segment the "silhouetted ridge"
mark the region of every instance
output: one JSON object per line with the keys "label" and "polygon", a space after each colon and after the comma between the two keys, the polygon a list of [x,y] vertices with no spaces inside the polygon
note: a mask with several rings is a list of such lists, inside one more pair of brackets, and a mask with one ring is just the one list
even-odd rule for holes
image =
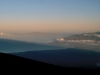
{"label": "silhouetted ridge", "polygon": [[36,73],[35,72],[38,71],[37,73],[40,73],[38,72],[43,73],[50,74],[55,72],[57,73],[61,73],[64,74],[62,73],[75,72],[73,73],[78,72],[76,73],[83,72],[87,72],[85,71],[91,72],[91,70],[97,71],[96,70],[98,69],[99,71],[99,68],[93,68],[95,69],[91,68],[93,69],[81,68],[73,68],[65,67],[67,68],[63,67],[62,67],[54,65],[44,63],[33,60],[28,59],[16,56],[8,54],[0,53],[0,68],[5,68],[4,71],[7,69],[13,71],[10,69],[14,69],[12,70],[17,69],[16,71],[18,72],[20,70],[24,72],[27,72],[29,69],[32,73]]}

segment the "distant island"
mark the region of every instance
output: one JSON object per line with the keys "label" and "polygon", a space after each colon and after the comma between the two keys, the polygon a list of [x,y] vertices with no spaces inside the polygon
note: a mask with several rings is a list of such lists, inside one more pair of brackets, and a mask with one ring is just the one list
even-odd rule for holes
{"label": "distant island", "polygon": [[69,47],[78,48],[87,49],[96,50],[100,50],[100,32],[93,32],[91,33],[86,33],[78,34],[67,37],[62,38],[58,38],[49,44],[51,44],[56,45]]}

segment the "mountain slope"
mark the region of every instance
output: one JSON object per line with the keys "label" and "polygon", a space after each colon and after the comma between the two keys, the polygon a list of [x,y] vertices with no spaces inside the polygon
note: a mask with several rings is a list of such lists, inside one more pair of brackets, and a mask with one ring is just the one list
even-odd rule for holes
{"label": "mountain slope", "polygon": [[63,67],[57,66],[49,64],[48,64],[41,62],[33,60],[32,60],[25,58],[13,55],[8,54],[0,53],[0,64],[4,64],[4,66],[11,66],[12,65],[16,67],[19,66],[21,67],[19,68],[24,67],[22,68],[27,67],[31,68],[29,67],[36,69],[34,70],[39,70],[43,69],[46,70],[44,69],[53,70],[59,68],[57,69],[65,68]]}
{"label": "mountain slope", "polygon": [[59,73],[63,74],[74,73],[72,72],[77,73],[82,72],[80,73],[85,72],[89,72],[90,74],[92,70],[92,73],[94,71],[98,71],[98,73],[100,68],[99,67],[97,68],[89,68],[91,69],[87,68],[80,68],[74,67],[76,68],[72,67],[74,68],[68,67],[62,67],[54,65],[48,64],[41,62],[33,60],[28,59],[13,55],[8,54],[0,53],[0,67],[2,72],[3,70],[3,73],[6,72],[7,69],[7,73],[15,72],[16,74],[16,72],[19,73],[23,72],[21,73],[36,74],[34,73],[39,74],[37,73],[41,74],[39,73],[43,74],[42,73],[47,75],[54,74],[54,73],[59,74]]}
{"label": "mountain slope", "polygon": [[12,55],[15,55],[30,59],[31,59],[43,62],[62,66],[66,67],[64,66],[69,67],[98,67],[99,65],[97,64],[100,64],[100,52],[91,51],[79,49],[74,49],[68,48],[70,49],[58,50],[50,50],[36,51],[21,52],[19,53],[12,53]]}

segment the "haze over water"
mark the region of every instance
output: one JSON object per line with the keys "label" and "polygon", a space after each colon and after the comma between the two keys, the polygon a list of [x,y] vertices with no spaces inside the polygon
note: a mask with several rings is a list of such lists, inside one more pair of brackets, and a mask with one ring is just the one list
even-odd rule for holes
{"label": "haze over water", "polygon": [[70,35],[72,34],[62,34],[54,33],[56,34],[52,33],[31,33],[27,34],[14,34],[4,35],[0,35],[0,38],[10,39],[23,41],[27,42],[31,42],[42,43],[49,43],[53,41],[58,38],[65,37]]}

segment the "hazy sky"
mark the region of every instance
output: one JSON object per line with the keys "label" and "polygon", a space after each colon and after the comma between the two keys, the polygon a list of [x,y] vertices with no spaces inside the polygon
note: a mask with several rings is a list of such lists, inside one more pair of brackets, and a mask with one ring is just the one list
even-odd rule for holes
{"label": "hazy sky", "polygon": [[100,0],[0,0],[0,32],[76,32],[99,31],[100,29]]}

